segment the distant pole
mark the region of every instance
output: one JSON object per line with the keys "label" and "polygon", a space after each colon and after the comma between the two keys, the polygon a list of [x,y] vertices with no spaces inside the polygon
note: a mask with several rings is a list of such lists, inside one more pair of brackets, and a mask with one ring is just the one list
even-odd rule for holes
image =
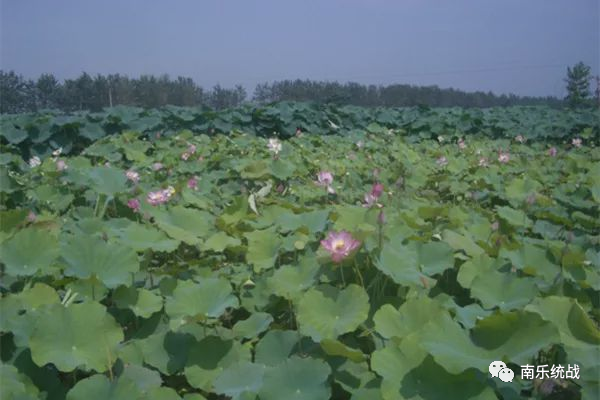
{"label": "distant pole", "polygon": [[109,107],[113,108],[112,97],[112,89],[109,87],[108,95],[109,99]]}

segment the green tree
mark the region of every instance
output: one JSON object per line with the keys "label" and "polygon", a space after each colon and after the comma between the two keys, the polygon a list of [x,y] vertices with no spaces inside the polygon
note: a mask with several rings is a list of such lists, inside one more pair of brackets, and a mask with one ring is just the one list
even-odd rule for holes
{"label": "green tree", "polygon": [[590,96],[590,81],[591,77],[590,72],[590,67],[581,62],[580,62],[571,68],[567,67],[567,77],[565,81],[567,84],[567,91],[568,93],[566,99],[568,103],[571,107],[579,107],[587,104]]}

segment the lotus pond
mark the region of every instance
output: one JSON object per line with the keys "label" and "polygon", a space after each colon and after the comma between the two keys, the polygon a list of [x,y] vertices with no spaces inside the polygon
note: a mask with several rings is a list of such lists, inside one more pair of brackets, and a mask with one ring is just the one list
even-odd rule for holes
{"label": "lotus pond", "polygon": [[[0,329],[2,399],[172,399],[315,400],[338,399],[457,399],[598,398],[600,369],[600,153],[592,129],[550,143],[513,134],[495,138],[473,135],[413,136],[371,125],[371,129],[356,129],[344,135],[316,135],[305,132],[284,140],[241,133],[206,135],[184,130],[165,135],[141,135],[132,130],[98,139],[78,154],[66,154],[57,146],[38,157],[25,158],[11,146],[3,146],[0,247],[2,267]],[[522,378],[522,365],[578,365],[578,378]],[[512,383],[491,377],[487,367],[497,359],[514,371]]]}

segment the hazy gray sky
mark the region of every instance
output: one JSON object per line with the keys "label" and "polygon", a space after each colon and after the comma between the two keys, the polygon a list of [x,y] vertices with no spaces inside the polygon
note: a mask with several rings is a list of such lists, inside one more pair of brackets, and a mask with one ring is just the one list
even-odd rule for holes
{"label": "hazy gray sky", "polygon": [[567,68],[580,60],[591,66],[594,74],[599,72],[600,30],[599,0],[254,0],[0,0],[0,67],[34,78],[45,72],[51,72],[61,79],[75,77],[82,73],[163,74],[189,76],[203,86],[242,84],[250,89],[264,81],[301,78],[383,84],[396,83],[422,84],[527,95],[565,95],[563,79]]}

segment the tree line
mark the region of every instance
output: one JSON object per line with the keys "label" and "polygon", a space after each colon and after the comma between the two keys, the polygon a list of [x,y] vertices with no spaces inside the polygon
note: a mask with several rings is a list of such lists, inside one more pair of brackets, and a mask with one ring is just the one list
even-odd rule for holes
{"label": "tree line", "polygon": [[251,99],[241,84],[229,89],[218,85],[209,90],[203,89],[190,78],[146,75],[134,78],[118,74],[92,76],[85,72],[75,79],[67,79],[61,82],[53,74],[42,74],[37,80],[27,79],[13,71],[0,71],[0,113],[30,112],[45,109],[59,109],[65,111],[87,110],[98,111],[106,107],[125,105],[153,108],[166,105],[187,106],[207,106],[217,109],[236,107],[248,101],[261,104],[279,101],[312,101],[324,103],[349,104],[368,107],[398,107],[424,105],[435,107],[487,107],[525,105],[546,105],[554,107],[590,105],[599,101],[600,93],[597,89],[593,100],[589,88],[591,80],[590,68],[580,63],[568,69],[566,79],[568,95],[565,100],[554,97],[539,97],[508,95],[497,95],[490,92],[467,92],[451,88],[443,89],[436,86],[419,86],[403,84],[379,85],[367,85],[351,82],[345,83],[304,80],[285,80],[257,85]]}

